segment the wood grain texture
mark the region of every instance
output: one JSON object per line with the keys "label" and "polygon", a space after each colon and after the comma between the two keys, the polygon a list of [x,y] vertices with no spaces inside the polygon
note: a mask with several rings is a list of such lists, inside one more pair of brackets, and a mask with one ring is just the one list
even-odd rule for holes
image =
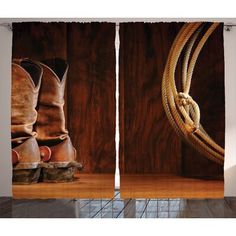
{"label": "wood grain texture", "polygon": [[181,173],[181,142],[173,130],[168,121],[163,108],[161,94],[161,82],[165,64],[172,43],[182,24],[174,23],[170,24],[162,23],[122,23],[120,26],[120,134],[121,138],[120,147],[120,163],[121,173],[125,174],[140,173]]}
{"label": "wood grain texture", "polygon": [[[192,148],[180,140],[170,126],[163,108],[161,97],[161,82],[166,61],[172,43],[183,23],[125,23],[120,25],[120,36],[121,40],[120,51],[120,124],[121,137],[120,160],[121,173],[126,174],[144,174],[142,173],[154,174],[167,173],[178,174],[191,177],[222,177],[223,171],[222,167],[208,160]],[[193,81],[190,92],[192,96],[199,104],[201,111],[201,121],[203,125],[209,133],[219,144],[224,145],[224,72],[223,41],[222,24],[214,33],[206,44],[201,53],[194,72]],[[176,77],[180,78],[182,57],[177,66]],[[178,88],[181,80],[177,81]]]}
{"label": "wood grain texture", "polygon": [[79,173],[77,176],[77,180],[73,182],[61,183],[41,183],[29,185],[13,185],[13,197],[16,199],[44,199],[55,198],[59,199],[76,198],[112,198],[114,195],[114,174],[87,174]]}
{"label": "wood grain texture", "polygon": [[82,24],[76,23],[68,24],[68,48],[67,46],[68,60],[70,65],[68,87],[68,119],[69,129],[73,143],[79,150],[80,160],[85,162],[85,173],[114,173],[115,169],[115,48],[114,44],[115,36],[115,24],[111,23],[86,23]]}
{"label": "wood grain texture", "polygon": [[20,58],[28,57],[34,60],[44,60],[50,58],[59,57],[65,59],[67,58],[67,23],[52,23],[30,22],[25,22],[23,23],[13,23],[13,57]]}
{"label": "wood grain texture", "polygon": [[[224,181],[218,180],[204,180],[180,177],[175,175],[127,175],[127,174],[121,177],[121,188],[120,190],[121,194],[120,198],[199,198],[224,198]],[[15,199],[25,198],[30,199],[41,198],[39,199],[56,198],[111,198],[115,196],[114,185],[114,180],[113,182],[114,175],[110,174],[82,174],[82,173],[76,176],[80,178],[74,182],[62,183],[41,183],[30,185],[13,185],[13,195]]]}
{"label": "wood grain texture", "polygon": [[224,181],[220,180],[206,180],[182,177],[174,175],[142,175],[138,174],[132,175],[126,174],[121,176],[121,186],[120,190],[121,194],[121,198],[224,198]]}

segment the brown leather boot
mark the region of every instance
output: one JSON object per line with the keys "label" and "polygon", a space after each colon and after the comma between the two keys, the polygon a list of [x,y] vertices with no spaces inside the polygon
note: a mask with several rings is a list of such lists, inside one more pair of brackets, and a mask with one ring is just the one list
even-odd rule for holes
{"label": "brown leather boot", "polygon": [[65,182],[74,180],[74,175],[77,170],[82,168],[81,164],[77,162],[77,158],[76,151],[72,144],[66,128],[65,127],[65,117],[63,108],[64,104],[64,93],[66,82],[68,67],[68,65],[64,59],[54,59],[48,60],[40,64],[43,69],[42,85],[41,86],[38,102],[38,116],[36,126],[36,130],[38,134],[37,139],[40,146],[42,159],[44,160],[43,169],[43,182]]}
{"label": "brown leather boot", "polygon": [[12,150],[13,176],[13,183],[24,184],[37,182],[40,174],[40,161],[41,161],[39,148],[35,138],[36,134],[33,130],[33,126],[37,119],[37,113],[36,108],[38,99],[38,95],[42,76],[42,68],[34,62],[27,59],[18,60],[14,59],[12,65],[12,75],[11,116],[11,124]]}

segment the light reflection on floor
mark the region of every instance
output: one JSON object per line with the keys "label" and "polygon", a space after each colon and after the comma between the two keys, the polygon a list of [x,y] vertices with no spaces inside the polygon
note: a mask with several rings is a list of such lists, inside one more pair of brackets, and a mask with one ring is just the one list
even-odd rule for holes
{"label": "light reflection on floor", "polygon": [[227,217],[236,218],[236,198],[214,199],[121,199],[118,191],[113,199],[55,199],[41,200],[37,199],[33,200],[13,200],[9,198],[0,198],[0,217],[5,218],[84,218],[196,218]]}

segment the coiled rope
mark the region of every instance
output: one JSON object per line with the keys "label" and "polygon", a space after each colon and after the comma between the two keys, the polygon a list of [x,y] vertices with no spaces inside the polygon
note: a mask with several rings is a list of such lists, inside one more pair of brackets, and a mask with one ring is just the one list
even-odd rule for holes
{"label": "coiled rope", "polygon": [[[181,29],[174,41],[170,50],[163,76],[162,85],[162,100],[165,111],[170,123],[179,136],[180,136],[206,157],[211,160],[221,165],[224,165],[224,149],[220,146],[209,136],[200,123],[200,110],[196,101],[189,95],[194,68],[199,55],[205,43],[220,23],[213,23],[204,34],[193,51],[193,47],[200,33],[203,29],[203,23],[198,23],[186,23]],[[184,51],[184,56],[182,68],[182,91],[178,93],[175,82],[175,73],[178,60]]]}

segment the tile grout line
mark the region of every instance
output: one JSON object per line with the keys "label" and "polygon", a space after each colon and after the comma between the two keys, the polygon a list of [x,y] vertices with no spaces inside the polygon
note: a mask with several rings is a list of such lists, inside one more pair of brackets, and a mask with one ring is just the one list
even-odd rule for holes
{"label": "tile grout line", "polygon": [[[94,200],[92,199],[88,199],[88,201],[85,205],[80,208],[79,209],[79,210],[84,208],[86,206],[92,201]],[[71,201],[75,201],[76,202],[81,200],[80,198],[79,200],[77,199],[73,200],[75,199],[71,200]]]}
{"label": "tile grout line", "polygon": [[111,202],[112,202],[119,193],[118,191],[117,193],[114,197],[109,200],[108,201],[99,211],[95,213],[96,214],[91,217],[92,218],[93,218],[99,214],[99,212],[100,212]]}
{"label": "tile grout line", "polygon": [[131,200],[130,198],[123,208],[119,213],[116,218],[118,218],[120,215],[124,210],[127,206]]}
{"label": "tile grout line", "polygon": [[144,213],[145,212],[150,201],[150,199],[147,199],[148,201],[140,217],[141,219],[143,217]]}

